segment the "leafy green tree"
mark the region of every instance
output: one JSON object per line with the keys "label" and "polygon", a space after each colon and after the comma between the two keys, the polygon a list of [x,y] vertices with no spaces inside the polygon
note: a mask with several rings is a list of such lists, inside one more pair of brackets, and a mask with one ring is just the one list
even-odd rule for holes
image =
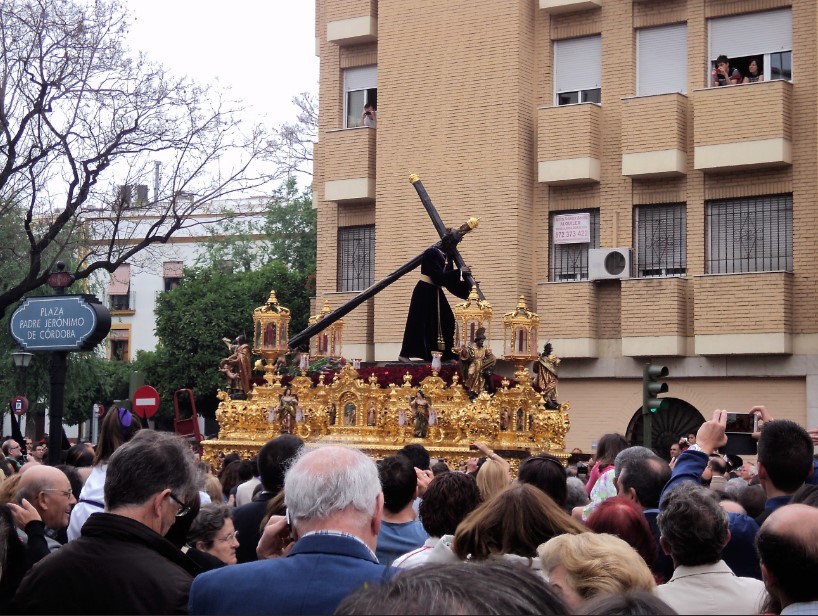
{"label": "leafy green tree", "polygon": [[312,197],[310,188],[300,189],[293,177],[278,188],[260,216],[251,217],[233,212],[224,212],[224,219],[217,224],[211,225],[208,230],[210,237],[196,263],[198,267],[214,267],[227,262],[232,263],[235,270],[250,271],[260,263],[274,261],[283,263],[290,269],[308,276],[315,271],[317,243],[316,212],[312,206]]}
{"label": "leafy green tree", "polygon": [[283,262],[291,269],[309,275],[315,271],[317,246],[316,211],[312,206],[312,197],[310,189],[299,191],[293,178],[278,191],[276,197],[266,212],[266,220],[263,230],[267,238],[267,259]]}
{"label": "leafy green tree", "polygon": [[253,332],[252,311],[265,303],[271,290],[275,290],[279,302],[292,310],[291,331],[296,332],[306,327],[309,311],[309,297],[303,274],[291,270],[279,262],[270,262],[254,271],[230,273],[219,267],[187,269],[178,287],[159,296],[156,309],[156,331],[160,341],[155,352],[139,352],[135,365],[159,391],[161,403],[159,416],[170,417],[173,413],[172,400],[174,391],[183,388],[193,388],[198,412],[203,416],[212,418],[217,405],[216,390],[226,386],[225,378],[218,370],[218,362],[229,354],[222,338],[232,339],[243,333],[251,342]]}
{"label": "leafy green tree", "polygon": [[[64,424],[74,425],[90,418],[94,403],[109,405],[113,400],[128,398],[129,378],[132,367],[129,363],[107,361],[95,352],[68,353],[66,380],[64,395]],[[8,402],[14,395],[25,395],[29,402],[29,418],[34,418],[36,436],[46,429],[47,422],[44,416],[47,410],[50,390],[50,352],[35,352],[30,365],[23,373],[18,373],[13,365],[11,353],[18,350],[17,344],[10,336],[8,326],[9,314],[0,321],[0,408],[0,418],[8,409]]]}

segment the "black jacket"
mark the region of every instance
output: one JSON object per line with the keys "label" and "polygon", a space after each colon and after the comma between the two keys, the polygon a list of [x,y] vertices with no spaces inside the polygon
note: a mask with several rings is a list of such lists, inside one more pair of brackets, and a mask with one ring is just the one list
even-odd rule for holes
{"label": "black jacket", "polygon": [[39,614],[186,614],[190,585],[197,568],[184,554],[162,536],[135,520],[109,513],[95,513],[83,525],[81,537],[69,543],[37,563],[23,580],[12,604],[12,613]]}
{"label": "black jacket", "polygon": [[266,513],[267,503],[277,494],[267,491],[260,491],[251,502],[234,509],[233,514],[233,523],[238,535],[239,546],[236,553],[238,563],[252,562],[257,560],[256,548],[261,536],[260,524]]}

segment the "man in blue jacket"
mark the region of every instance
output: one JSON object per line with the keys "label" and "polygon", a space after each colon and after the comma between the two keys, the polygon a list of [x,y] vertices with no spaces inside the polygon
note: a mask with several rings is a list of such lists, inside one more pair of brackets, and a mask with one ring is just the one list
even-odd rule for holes
{"label": "man in blue jacket", "polygon": [[332,614],[342,599],[362,586],[372,586],[390,577],[394,570],[379,564],[374,552],[382,519],[383,499],[377,468],[373,461],[359,450],[328,445],[301,454],[286,473],[284,487],[288,517],[272,516],[259,545],[260,561],[221,568],[198,576],[191,587],[189,610],[191,614]]}

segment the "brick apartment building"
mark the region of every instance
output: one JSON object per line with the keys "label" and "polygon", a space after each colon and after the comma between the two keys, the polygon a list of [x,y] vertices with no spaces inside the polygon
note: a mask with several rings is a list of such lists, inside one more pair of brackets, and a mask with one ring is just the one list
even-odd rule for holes
{"label": "brick apartment building", "polygon": [[[446,224],[457,225],[476,215],[481,224],[460,246],[495,313],[491,347],[502,350],[500,315],[513,309],[520,294],[541,317],[540,339],[550,339],[561,358],[559,398],[571,403],[572,428],[566,446],[588,449],[603,432],[632,430],[641,407],[641,371],[647,359],[669,366],[671,407],[659,420],[666,443],[718,407],[740,412],[763,402],[775,415],[818,426],[818,80],[818,3],[808,0],[317,0],[316,33],[320,67],[320,136],[316,145],[314,186],[318,220],[317,304],[335,307],[406,262],[438,238],[407,177],[418,172]],[[408,304],[418,273],[412,272],[345,317],[344,355],[372,361],[395,361],[399,351]],[[744,76],[755,59],[764,82],[710,88],[715,59],[724,53]],[[377,129],[361,125],[363,103],[377,104]]]}

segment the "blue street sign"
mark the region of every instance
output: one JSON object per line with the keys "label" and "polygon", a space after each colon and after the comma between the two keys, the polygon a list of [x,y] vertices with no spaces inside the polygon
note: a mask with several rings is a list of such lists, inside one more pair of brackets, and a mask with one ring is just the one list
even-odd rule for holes
{"label": "blue street sign", "polygon": [[95,297],[88,295],[57,295],[41,297],[29,297],[23,300],[11,317],[10,326],[11,335],[25,351],[72,351],[91,350],[109,333],[111,321],[110,312]]}

